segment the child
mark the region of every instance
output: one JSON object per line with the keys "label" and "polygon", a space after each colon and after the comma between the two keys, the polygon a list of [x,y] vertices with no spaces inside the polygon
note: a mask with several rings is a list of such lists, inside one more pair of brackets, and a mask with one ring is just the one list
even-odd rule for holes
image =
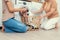
{"label": "child", "polygon": [[45,0],[44,4],[43,2],[43,7],[38,11],[34,12],[37,13],[39,13],[43,11],[43,9],[46,13],[46,15],[40,16],[40,19],[47,17],[49,19],[47,21],[43,22],[42,26],[43,24],[42,28],[47,30],[55,28],[57,29],[58,22],[59,18],[57,8],[56,0]]}
{"label": "child", "polygon": [[21,17],[21,19],[24,24],[28,24],[28,8],[27,11],[20,13],[22,12],[19,12]]}

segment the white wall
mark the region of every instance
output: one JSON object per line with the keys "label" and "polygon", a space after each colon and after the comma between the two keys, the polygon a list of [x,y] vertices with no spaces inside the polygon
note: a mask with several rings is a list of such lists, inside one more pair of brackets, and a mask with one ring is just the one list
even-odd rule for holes
{"label": "white wall", "polygon": [[2,0],[0,0],[0,26],[2,26]]}
{"label": "white wall", "polygon": [[60,16],[60,0],[55,0],[57,1],[57,5],[59,13]]}
{"label": "white wall", "polygon": [[[56,0],[57,4],[58,11],[59,13],[59,17],[60,15],[60,0]],[[60,21],[59,22],[60,24]]]}

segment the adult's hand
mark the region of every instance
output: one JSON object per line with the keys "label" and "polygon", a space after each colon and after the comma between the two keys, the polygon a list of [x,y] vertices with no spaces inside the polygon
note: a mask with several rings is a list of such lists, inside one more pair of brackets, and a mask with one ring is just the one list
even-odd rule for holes
{"label": "adult's hand", "polygon": [[28,9],[26,8],[20,8],[20,13],[26,13]]}

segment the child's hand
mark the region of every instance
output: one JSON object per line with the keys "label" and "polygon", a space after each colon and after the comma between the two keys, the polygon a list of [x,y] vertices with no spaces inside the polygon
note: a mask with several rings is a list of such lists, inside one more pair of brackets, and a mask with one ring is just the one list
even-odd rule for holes
{"label": "child's hand", "polygon": [[43,18],[40,16],[38,16],[39,20],[41,20]]}

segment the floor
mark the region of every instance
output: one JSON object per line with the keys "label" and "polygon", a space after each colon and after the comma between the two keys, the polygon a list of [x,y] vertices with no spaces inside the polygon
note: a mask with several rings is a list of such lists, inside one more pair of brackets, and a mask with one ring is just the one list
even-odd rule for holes
{"label": "floor", "polygon": [[50,30],[48,31],[39,29],[41,30],[37,31],[29,31],[25,33],[2,33],[0,30],[0,40],[60,40],[60,28],[57,29],[59,30]]}

